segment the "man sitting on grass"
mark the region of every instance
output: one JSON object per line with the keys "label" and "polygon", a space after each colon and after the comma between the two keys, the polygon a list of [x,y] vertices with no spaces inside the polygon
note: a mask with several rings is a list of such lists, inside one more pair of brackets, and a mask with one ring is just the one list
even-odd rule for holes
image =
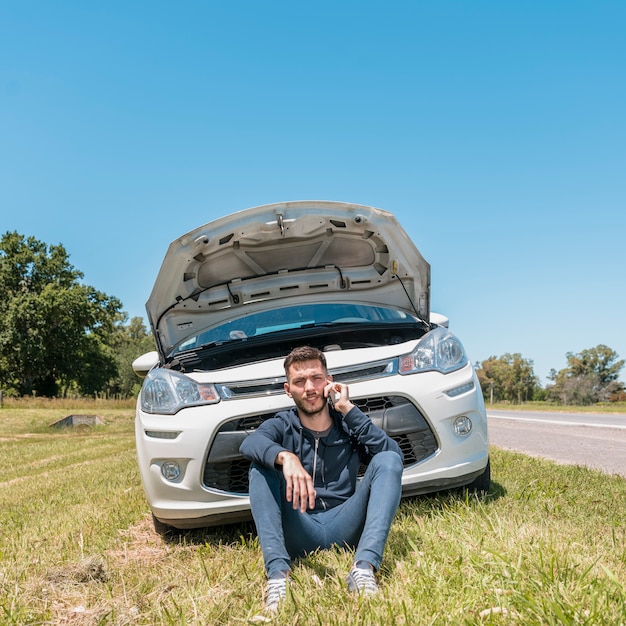
{"label": "man sitting on grass", "polygon": [[[324,353],[307,346],[294,349],[286,358],[284,364],[286,377],[285,390],[296,406],[267,420],[245,439],[239,451],[252,462],[250,473],[250,496],[251,508],[262,550],[268,582],[265,603],[266,610],[276,611],[286,594],[292,559],[318,549],[336,545],[356,548],[353,566],[347,578],[348,589],[370,596],[379,591],[374,574],[380,566],[390,527],[401,498],[402,452],[397,444],[350,401],[347,385],[331,381]],[[357,488],[357,473],[361,462],[367,463],[367,469]]]}

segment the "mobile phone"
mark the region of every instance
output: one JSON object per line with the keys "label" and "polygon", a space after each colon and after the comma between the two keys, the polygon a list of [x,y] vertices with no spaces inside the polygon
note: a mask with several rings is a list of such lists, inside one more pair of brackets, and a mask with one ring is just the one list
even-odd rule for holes
{"label": "mobile phone", "polygon": [[329,406],[335,409],[335,403],[334,399],[335,393],[332,389],[331,391],[329,391],[327,399]]}

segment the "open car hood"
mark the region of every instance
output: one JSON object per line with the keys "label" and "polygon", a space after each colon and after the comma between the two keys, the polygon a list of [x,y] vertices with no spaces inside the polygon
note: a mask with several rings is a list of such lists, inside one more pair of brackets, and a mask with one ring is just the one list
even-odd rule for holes
{"label": "open car hood", "polygon": [[321,302],[357,302],[396,308],[427,321],[429,316],[430,267],[391,213],[371,207],[340,202],[316,201],[296,201],[266,205],[234,213],[193,230],[170,244],[146,306],[148,317],[161,358],[167,357],[173,349],[190,337],[215,325],[246,314],[284,306]]}

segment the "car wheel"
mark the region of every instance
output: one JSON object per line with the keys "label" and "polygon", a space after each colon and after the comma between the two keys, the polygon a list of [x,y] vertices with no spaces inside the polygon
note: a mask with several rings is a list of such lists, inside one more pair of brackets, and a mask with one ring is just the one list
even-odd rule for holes
{"label": "car wheel", "polygon": [[484,496],[488,494],[491,486],[490,467],[490,459],[488,462],[483,472],[464,488],[466,491],[475,493],[480,496]]}

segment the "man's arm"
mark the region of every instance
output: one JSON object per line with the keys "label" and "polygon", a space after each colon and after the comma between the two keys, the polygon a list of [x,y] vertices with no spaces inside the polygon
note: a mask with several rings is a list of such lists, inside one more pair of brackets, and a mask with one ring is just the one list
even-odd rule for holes
{"label": "man's arm", "polygon": [[374,424],[369,417],[350,401],[349,397],[348,386],[341,383],[333,382],[325,387],[325,395],[334,394],[333,404],[338,411],[342,413],[343,421],[354,434],[359,442],[367,448],[369,454],[373,455],[386,450],[394,451],[403,459],[403,454],[398,444],[383,430]]}
{"label": "man's arm", "polygon": [[275,417],[269,419],[264,422],[255,430],[249,433],[240,446],[240,453],[249,460],[267,467],[274,467],[276,458],[279,453],[285,449],[282,443],[282,433],[283,427],[280,419]]}
{"label": "man's arm", "polygon": [[312,478],[304,468],[299,458],[293,453],[289,451],[281,444],[283,428],[282,421],[278,418],[271,418],[263,423],[246,437],[240,447],[241,454],[250,460],[266,467],[280,467],[285,478],[286,486],[286,499],[293,504],[293,508],[304,512],[308,508],[313,509],[315,505],[315,492]]}

